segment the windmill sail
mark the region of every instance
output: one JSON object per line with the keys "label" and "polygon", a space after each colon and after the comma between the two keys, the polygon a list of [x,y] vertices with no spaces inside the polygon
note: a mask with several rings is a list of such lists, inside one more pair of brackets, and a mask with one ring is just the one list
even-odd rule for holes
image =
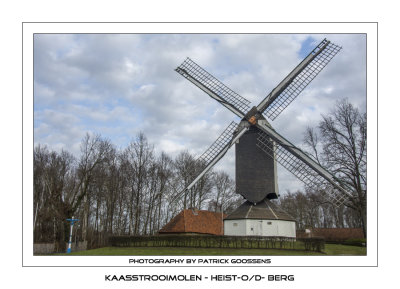
{"label": "windmill sail", "polygon": [[[326,192],[331,202],[339,206],[348,200],[351,195],[343,186],[332,174],[322,167],[303,152],[266,125],[257,125],[264,131],[260,131],[258,136],[256,145],[266,153],[272,157],[275,157],[276,161],[293,174],[308,186],[316,185],[317,187]],[[274,146],[271,146],[271,142],[273,142]]]}
{"label": "windmill sail", "polygon": [[257,108],[265,116],[272,120],[273,120],[294,100],[331,60],[342,48],[325,39],[314,49],[313,49],[309,55],[275,88],[271,92],[260,104]]}
{"label": "windmill sail", "polygon": [[[176,71],[209,95],[233,112],[242,119],[241,125],[231,123],[228,127],[206,152],[198,158],[191,183],[176,196],[178,197],[194,186],[209,169],[224,156],[228,149],[252,127],[256,127],[260,130],[258,138],[252,142],[252,146],[257,146],[305,183],[310,186],[315,184],[326,193],[333,202],[340,205],[346,201],[352,196],[347,189],[338,179],[303,152],[280,135],[268,124],[263,115],[273,120],[297,97],[342,48],[325,39],[275,88],[257,107],[250,108],[250,102],[229,88],[189,58],[176,68]],[[265,197],[254,188],[244,185],[239,188],[244,196],[254,202],[258,202]],[[257,163],[263,159],[256,156],[256,150],[243,147],[243,154],[246,161],[255,162],[258,172],[263,172],[262,166]],[[251,173],[242,175],[254,179],[255,174],[253,169],[245,171]],[[247,153],[252,154],[251,159]],[[274,188],[268,190],[275,192]],[[242,139],[245,143],[246,136]],[[275,171],[275,160],[273,162]]]}
{"label": "windmill sail", "polygon": [[203,169],[213,161],[219,154],[222,151],[229,145],[233,137],[235,131],[238,125],[238,124],[233,121],[232,121],[220,136],[214,142],[197,160],[198,162],[203,164],[202,169]]}
{"label": "windmill sail", "polygon": [[176,71],[193,83],[208,94],[211,97],[215,99],[223,105],[232,111],[240,117],[243,117],[250,108],[250,101],[244,98],[229,88],[220,81],[205,70],[188,57],[180,66],[176,68]]}

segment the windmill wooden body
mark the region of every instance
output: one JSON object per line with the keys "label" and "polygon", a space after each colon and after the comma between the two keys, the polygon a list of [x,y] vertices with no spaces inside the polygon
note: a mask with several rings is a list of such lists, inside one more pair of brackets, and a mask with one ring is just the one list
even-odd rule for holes
{"label": "windmill wooden body", "polygon": [[187,190],[191,189],[201,178],[208,171],[223,157],[230,147],[236,144],[236,193],[240,194],[247,200],[238,209],[224,220],[225,234],[234,235],[254,235],[295,237],[295,224],[293,219],[270,201],[279,197],[277,181],[277,163],[279,163],[307,185],[318,185],[320,189],[325,191],[328,199],[338,205],[345,202],[351,194],[347,190],[336,177],[272,128],[267,119],[274,120],[305,88],[342,48],[325,39],[262,100],[258,106],[249,107],[250,102],[229,88],[189,58],[188,58],[175,70],[217,101],[241,118],[240,124],[232,122],[204,154],[200,156],[198,160],[202,167],[189,185],[176,196],[177,199]]}

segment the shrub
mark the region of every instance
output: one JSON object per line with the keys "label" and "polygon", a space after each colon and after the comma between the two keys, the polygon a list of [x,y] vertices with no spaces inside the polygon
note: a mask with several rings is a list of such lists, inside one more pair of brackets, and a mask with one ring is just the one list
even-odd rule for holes
{"label": "shrub", "polygon": [[313,251],[322,252],[325,248],[325,239],[321,237],[309,237],[311,238],[306,238],[296,239],[304,243],[304,247],[306,251]]}

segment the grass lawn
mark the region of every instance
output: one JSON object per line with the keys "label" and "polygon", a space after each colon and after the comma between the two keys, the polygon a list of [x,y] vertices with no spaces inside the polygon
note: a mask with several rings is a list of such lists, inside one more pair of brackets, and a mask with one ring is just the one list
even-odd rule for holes
{"label": "grass lawn", "polygon": [[57,254],[60,255],[95,256],[176,256],[180,255],[185,256],[202,256],[206,255],[225,256],[240,256],[247,255],[270,256],[304,256],[313,255],[317,256],[336,255],[366,255],[366,247],[349,246],[334,244],[326,244],[325,249],[323,253],[300,250],[274,249],[246,249],[224,248],[200,248],[178,247],[108,247],[78,252],[73,252],[69,254]]}
{"label": "grass lawn", "polygon": [[349,255],[347,256],[361,255],[365,256],[366,254],[366,247],[352,246],[336,244],[325,244],[325,248],[324,252],[328,255]]}

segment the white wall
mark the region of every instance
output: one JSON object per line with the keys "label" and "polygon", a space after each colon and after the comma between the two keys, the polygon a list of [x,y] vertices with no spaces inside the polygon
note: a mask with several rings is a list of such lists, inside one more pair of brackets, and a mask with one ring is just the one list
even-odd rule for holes
{"label": "white wall", "polygon": [[244,219],[240,220],[224,220],[224,235],[236,235],[241,236],[246,235],[246,220]]}
{"label": "white wall", "polygon": [[241,236],[245,235],[256,236],[274,236],[289,237],[296,238],[296,233],[295,222],[291,221],[277,220],[266,220],[244,219],[239,220],[224,220],[224,235],[236,235]]}

